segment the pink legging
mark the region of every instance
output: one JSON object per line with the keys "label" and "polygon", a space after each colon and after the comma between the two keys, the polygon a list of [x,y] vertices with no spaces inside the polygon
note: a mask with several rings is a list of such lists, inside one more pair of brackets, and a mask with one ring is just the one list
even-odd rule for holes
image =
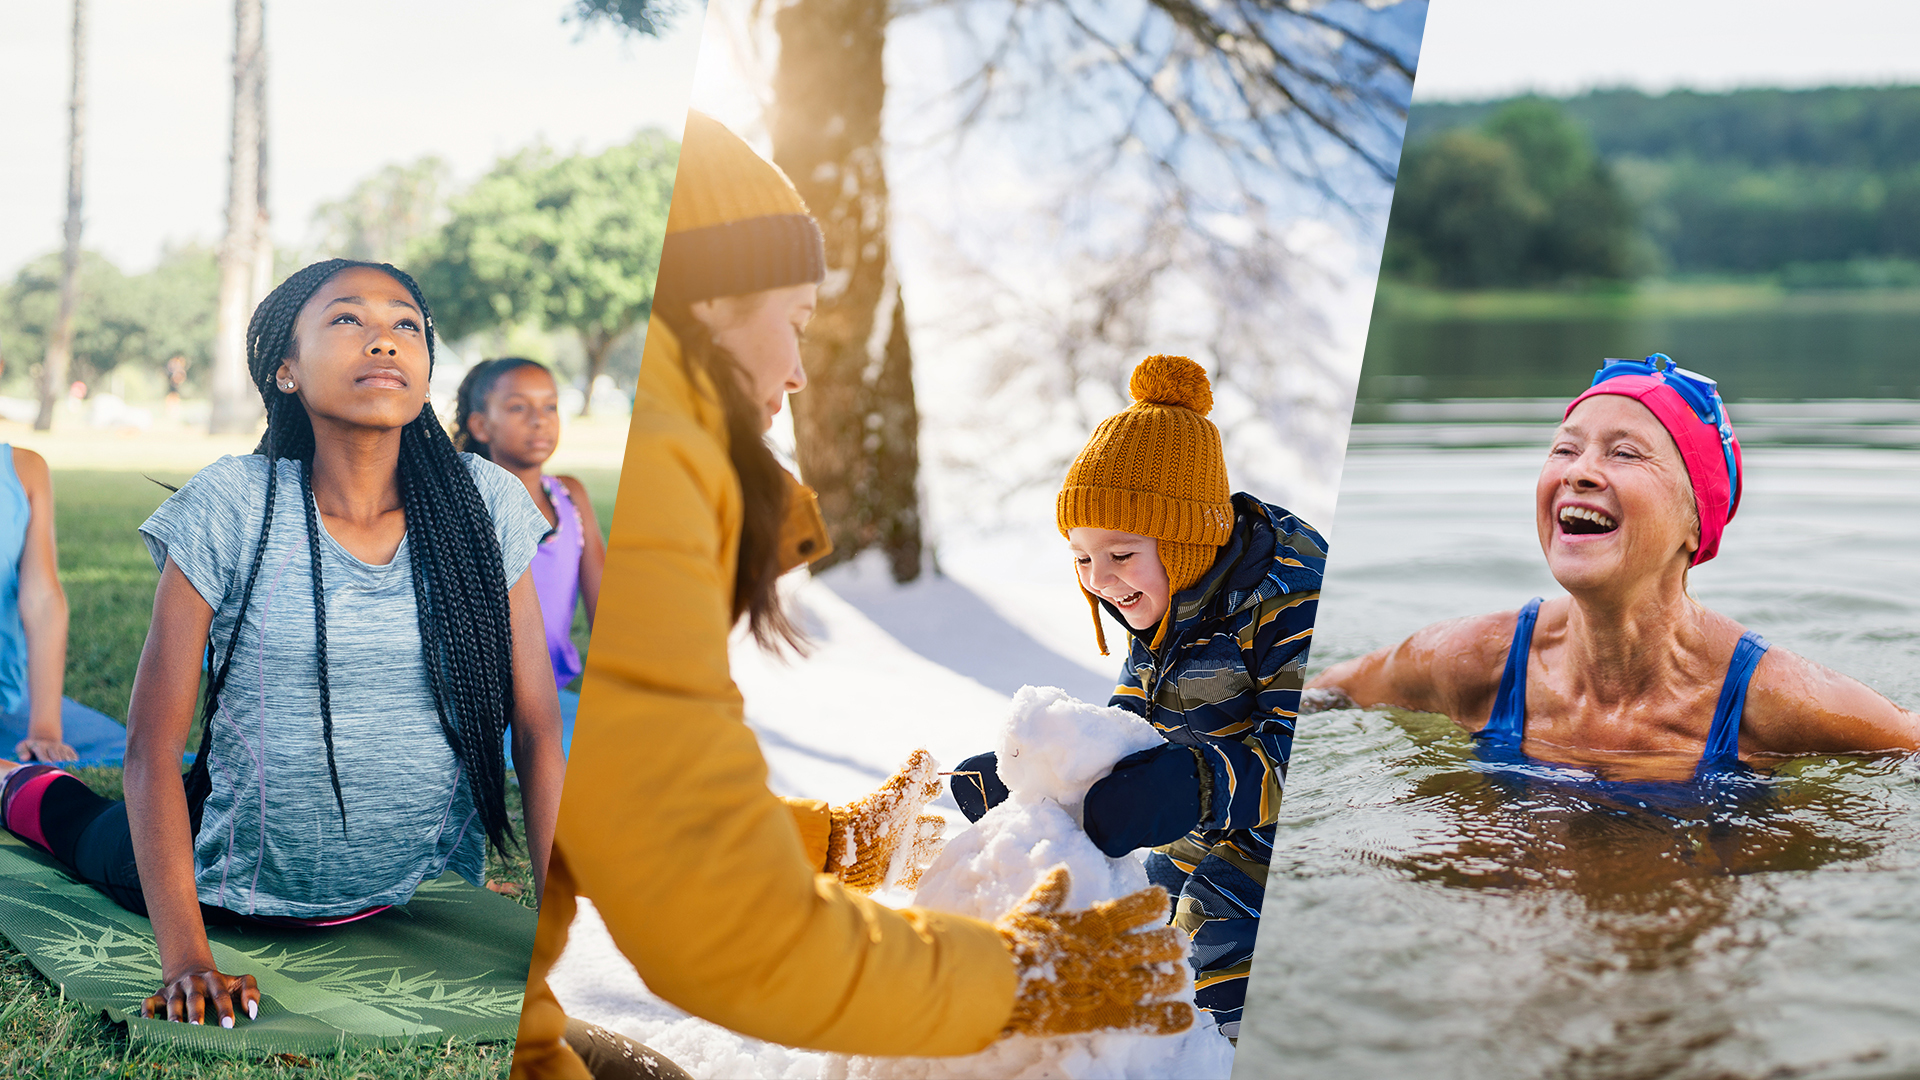
{"label": "pink legging", "polygon": [[[139,878],[125,803],[101,797],[72,775],[49,765],[22,765],[0,782],[0,826],[50,855],[77,878],[99,890],[127,910],[143,916],[148,914]],[[356,921],[388,909],[386,904],[344,916],[307,919],[243,914],[202,903],[202,917],[210,924],[256,923],[321,927]]]}

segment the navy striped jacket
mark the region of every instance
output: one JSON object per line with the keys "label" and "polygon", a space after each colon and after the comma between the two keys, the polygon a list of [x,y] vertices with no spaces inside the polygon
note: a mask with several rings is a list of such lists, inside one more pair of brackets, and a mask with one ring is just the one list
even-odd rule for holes
{"label": "navy striped jacket", "polygon": [[1133,632],[1121,682],[1109,703],[1149,720],[1168,741],[1197,748],[1212,770],[1210,812],[1183,841],[1162,850],[1183,865],[1208,852],[1220,855],[1263,886],[1291,747],[1326,558],[1326,542],[1316,531],[1285,510],[1237,492],[1233,533],[1199,583],[1172,597],[1173,621],[1158,653],[1149,648],[1156,628]]}

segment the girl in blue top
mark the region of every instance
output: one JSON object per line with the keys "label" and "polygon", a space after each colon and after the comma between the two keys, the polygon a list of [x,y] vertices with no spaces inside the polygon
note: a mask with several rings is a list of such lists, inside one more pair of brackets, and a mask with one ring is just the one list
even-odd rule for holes
{"label": "girl in blue top", "polygon": [[[131,693],[124,803],[108,803],[67,775],[22,765],[0,782],[0,820],[119,902],[152,918],[164,985],[144,1003],[146,1014],[197,1023],[255,1015],[259,994],[251,975],[217,971],[204,928],[211,919],[330,925],[405,903],[422,881],[452,869],[479,884],[488,843],[502,851],[514,841],[505,805],[503,738],[510,726],[536,886],[543,882],[562,776],[556,699],[528,565],[546,524],[517,480],[487,462],[456,453],[427,403],[434,339],[430,310],[413,279],[387,265],[333,260],[298,271],[262,302],[247,331],[249,368],[266,404],[267,428],[255,456],[220,460],[184,485],[141,529],[161,573],[152,622]],[[197,711],[206,727],[193,768],[183,781],[178,767]],[[203,657],[212,658],[208,696],[196,709]]]}
{"label": "girl in blue top", "polygon": [[68,619],[67,601],[57,575],[52,484],[46,461],[33,451],[0,444],[0,713],[12,720],[24,719],[24,736],[14,749],[20,760],[71,761],[78,756],[63,740],[63,707],[83,708],[62,698]]}
{"label": "girl in blue top", "polygon": [[81,756],[69,740],[80,742],[92,760],[115,760],[122,737],[118,721],[62,695],[69,615],[67,601],[58,575],[52,478],[46,461],[32,450],[0,444],[0,731],[21,734],[13,749],[20,761],[74,761]]}

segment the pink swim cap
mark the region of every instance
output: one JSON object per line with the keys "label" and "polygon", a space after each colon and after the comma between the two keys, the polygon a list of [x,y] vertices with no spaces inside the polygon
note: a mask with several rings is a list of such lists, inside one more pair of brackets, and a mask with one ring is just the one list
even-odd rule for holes
{"label": "pink swim cap", "polygon": [[[1713,381],[1678,368],[1664,354],[1656,354],[1645,361],[1609,361],[1596,376],[1593,386],[1570,402],[1562,419],[1591,396],[1610,394],[1634,398],[1653,413],[1678,446],[1693,489],[1700,526],[1700,545],[1690,565],[1698,565],[1716,556],[1722,534],[1740,504],[1742,463],[1739,443]],[[1665,361],[1664,370],[1654,361]]]}

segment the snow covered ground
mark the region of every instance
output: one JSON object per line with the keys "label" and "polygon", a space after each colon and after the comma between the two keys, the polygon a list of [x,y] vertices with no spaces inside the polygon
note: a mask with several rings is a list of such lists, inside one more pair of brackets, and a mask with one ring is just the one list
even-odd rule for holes
{"label": "snow covered ground", "polygon": [[[1059,686],[1081,700],[1104,704],[1120,661],[1100,656],[1063,542],[1055,533],[971,540],[961,551],[941,551],[943,572],[903,587],[893,585],[881,560],[869,556],[814,579],[801,572],[788,580],[815,646],[807,659],[771,657],[743,639],[733,644],[733,672],[771,768],[771,785],[777,793],[843,801],[868,793],[923,745],[947,767],[997,745],[1013,693],[1026,684]],[[624,1033],[665,1054],[697,1077],[813,1078],[846,1075],[847,1059],[759,1042],[687,1016],[651,995],[614,947],[589,903],[583,901],[566,950],[550,982],[569,1014]],[[967,824],[945,794],[932,807],[949,818],[949,838]],[[902,906],[909,897],[894,891],[878,898]],[[856,1062],[863,1071],[886,1075],[871,1059]],[[1231,1058],[1217,1056],[1218,1075]]]}

